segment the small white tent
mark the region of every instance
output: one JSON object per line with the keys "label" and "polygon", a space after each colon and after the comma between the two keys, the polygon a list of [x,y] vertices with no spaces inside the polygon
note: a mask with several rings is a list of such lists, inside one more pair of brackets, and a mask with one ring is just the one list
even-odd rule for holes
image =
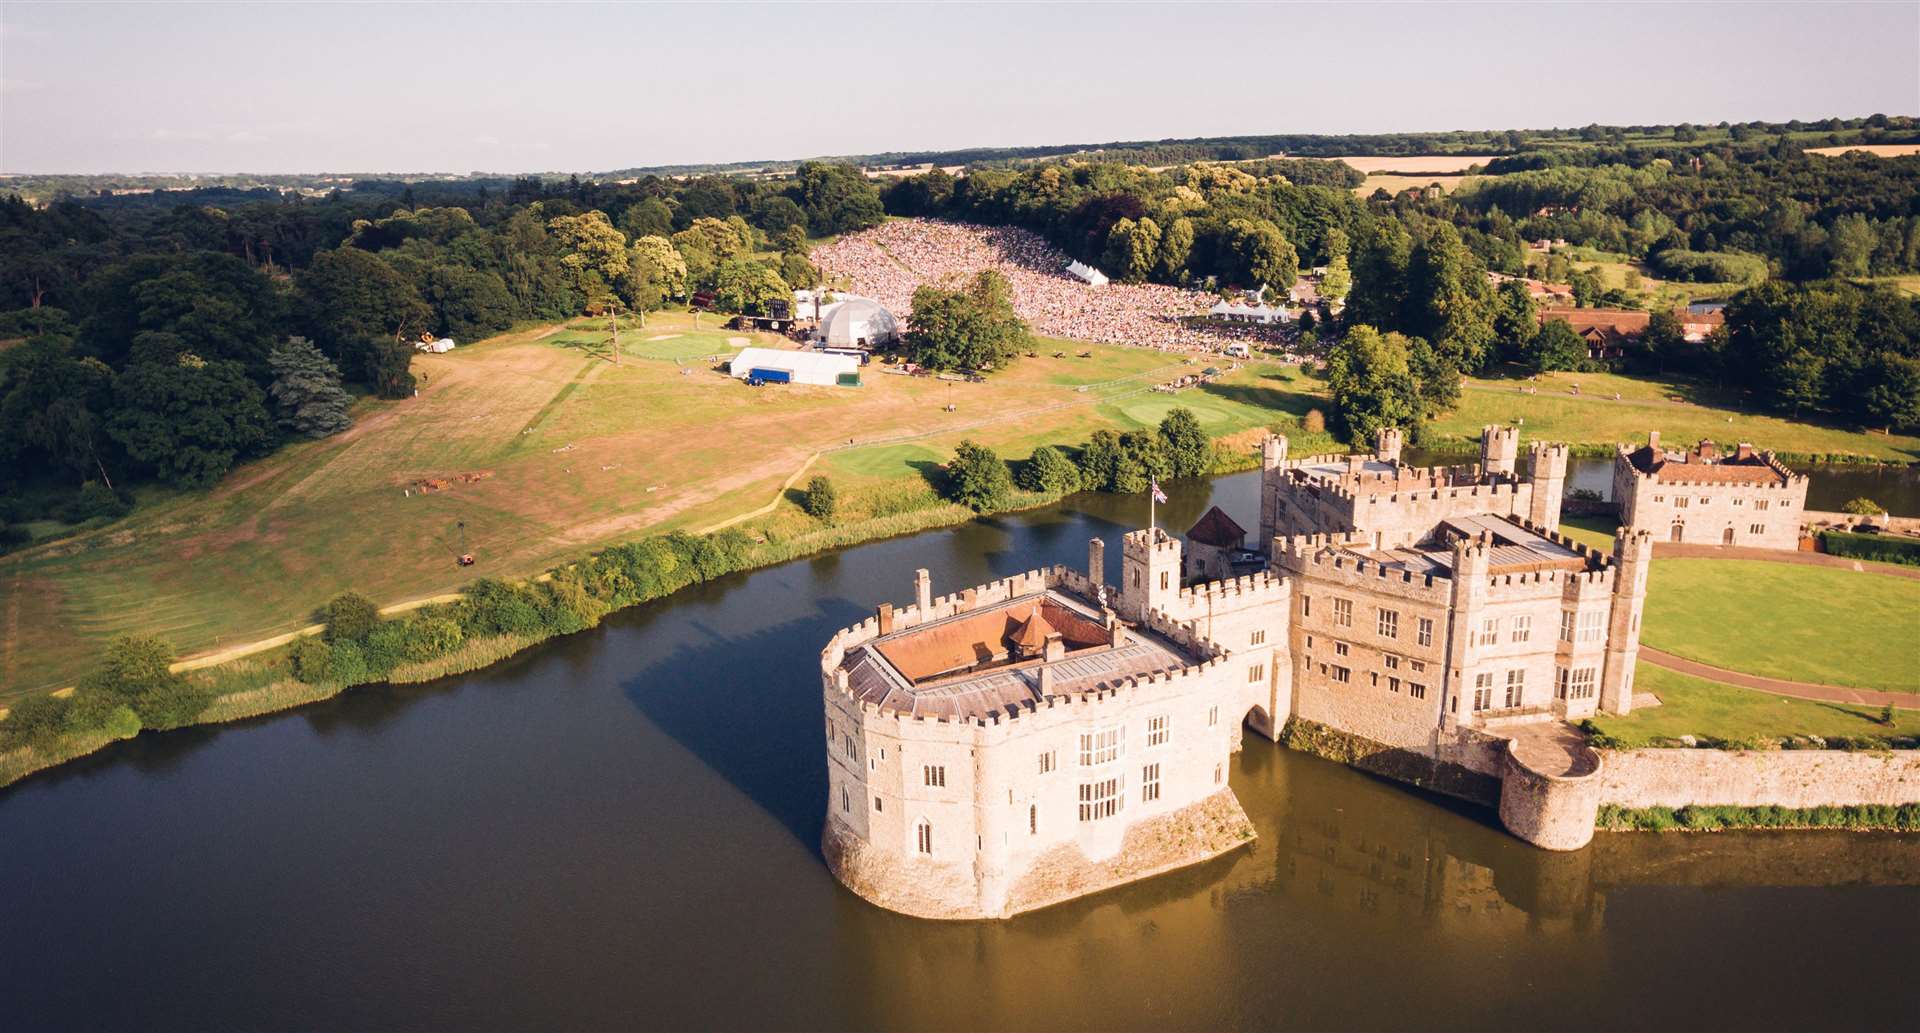
{"label": "small white tent", "polygon": [[1065,268],[1068,274],[1092,286],[1106,286],[1109,281],[1108,277],[1096,268],[1078,261],[1073,261]]}

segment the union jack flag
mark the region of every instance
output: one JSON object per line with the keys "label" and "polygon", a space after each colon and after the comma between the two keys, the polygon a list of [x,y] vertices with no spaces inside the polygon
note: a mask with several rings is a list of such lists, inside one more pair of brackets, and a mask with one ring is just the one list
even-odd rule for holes
{"label": "union jack flag", "polygon": [[1151,482],[1151,491],[1154,501],[1160,503],[1167,503],[1169,500],[1158,484],[1156,479]]}

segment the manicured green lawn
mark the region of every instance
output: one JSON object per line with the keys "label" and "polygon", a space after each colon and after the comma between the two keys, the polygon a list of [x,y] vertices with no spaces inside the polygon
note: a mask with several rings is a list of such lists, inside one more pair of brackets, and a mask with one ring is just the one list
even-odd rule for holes
{"label": "manicured green lawn", "polygon": [[1903,692],[1920,692],[1920,581],[1864,572],[1746,560],[1660,559],[1652,564],[1641,640],[1657,649],[1723,668],[1777,678]]}
{"label": "manicured green lawn", "polygon": [[1622,741],[1627,748],[1649,745],[1653,739],[1676,739],[1682,735],[1738,740],[1804,735],[1864,737],[1920,734],[1920,709],[1896,709],[1893,727],[1879,723],[1880,708],[1794,699],[1695,678],[1641,662],[1636,668],[1635,691],[1653,693],[1663,701],[1660,707],[1640,709],[1624,717],[1598,716],[1591,720],[1599,730]]}
{"label": "manicured green lawn", "polygon": [[874,446],[832,453],[825,457],[830,473],[843,473],[859,477],[884,478],[902,476],[913,472],[919,463],[943,464],[948,457],[920,444],[904,443],[900,444]]}
{"label": "manicured green lawn", "polygon": [[1558,530],[1561,534],[1587,545],[1610,553],[1614,545],[1614,532],[1618,523],[1614,518],[1591,516],[1562,517]]}

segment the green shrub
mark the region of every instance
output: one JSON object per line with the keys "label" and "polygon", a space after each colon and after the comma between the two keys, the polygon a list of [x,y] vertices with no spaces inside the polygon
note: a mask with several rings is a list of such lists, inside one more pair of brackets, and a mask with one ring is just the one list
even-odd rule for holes
{"label": "green shrub", "polygon": [[1891,536],[1834,531],[1823,531],[1820,535],[1822,551],[1836,556],[1909,565],[1920,565],[1920,541]]}
{"label": "green shrub", "polygon": [[383,674],[400,664],[410,659],[410,640],[409,629],[406,621],[383,621],[375,625],[362,644],[368,667],[372,673]]}
{"label": "green shrub", "polygon": [[353,642],[337,642],[330,645],[327,666],[328,680],[347,686],[362,684],[376,680],[376,676],[361,645]]}
{"label": "green shrub", "polygon": [[319,684],[331,680],[331,668],[332,650],[326,642],[316,637],[305,637],[296,642],[289,651],[289,662],[295,677],[306,684]]}
{"label": "green shrub", "polygon": [[125,515],[131,510],[131,506],[120,495],[100,482],[87,481],[69,504],[62,508],[60,515],[65,522],[76,523],[96,518],[116,519]]}
{"label": "green shrub", "polygon": [[66,730],[68,716],[72,706],[70,699],[48,695],[35,695],[20,699],[10,705],[9,713],[5,720],[0,720],[0,743],[9,749],[31,746],[38,748],[51,744]]}
{"label": "green shrub", "polygon": [[809,480],[802,497],[801,507],[808,515],[825,522],[832,522],[837,506],[837,493],[831,480],[825,476],[815,476]]}
{"label": "green shrub", "polygon": [[530,592],[523,587],[492,579],[483,579],[472,584],[466,589],[467,617],[464,628],[469,636],[499,635],[503,634],[538,637],[545,631],[545,621]]}
{"label": "green shrub", "polygon": [[354,642],[364,641],[379,621],[378,607],[368,598],[353,592],[346,592],[337,596],[328,603],[322,612],[322,622],[326,627],[324,636],[329,643]]}
{"label": "green shrub", "polygon": [[1028,491],[1052,494],[1070,494],[1081,489],[1080,471],[1061,449],[1053,446],[1041,446],[1021,466],[1017,479],[1019,486]]}
{"label": "green shrub", "polygon": [[212,693],[204,686],[177,676],[171,679],[153,684],[133,699],[132,708],[143,726],[160,730],[174,729],[194,723],[212,700]]}
{"label": "green shrub", "polygon": [[125,702],[148,690],[178,677],[169,671],[175,657],[172,646],[156,636],[122,636],[110,643],[99,667],[82,679],[80,688],[109,692]]}
{"label": "green shrub", "polygon": [[407,659],[415,662],[428,660],[451,653],[460,648],[465,638],[460,624],[452,618],[438,615],[416,614],[407,621],[408,639],[406,651]]}

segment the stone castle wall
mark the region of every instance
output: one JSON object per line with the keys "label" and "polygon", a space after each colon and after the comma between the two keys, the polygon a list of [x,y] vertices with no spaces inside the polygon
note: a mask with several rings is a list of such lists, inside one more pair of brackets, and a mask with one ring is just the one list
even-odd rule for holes
{"label": "stone castle wall", "polygon": [[[1616,451],[1612,491],[1624,524],[1634,531],[1646,531],[1658,542],[1672,542],[1676,523],[1680,526],[1682,543],[1790,550],[1797,550],[1809,481],[1806,476],[1790,473],[1785,484],[1742,484],[1710,483],[1706,478],[1713,465],[1703,465],[1701,482],[1660,481],[1636,468],[1628,457],[1631,451],[1623,446]],[[1769,458],[1770,464],[1785,472],[1785,468]],[[1670,464],[1667,469],[1685,469]]]}
{"label": "stone castle wall", "polygon": [[1644,749],[1607,752],[1598,803],[1636,808],[1699,805],[1809,807],[1920,803],[1920,751],[1853,751],[1819,750],[1734,751],[1713,749]]}

